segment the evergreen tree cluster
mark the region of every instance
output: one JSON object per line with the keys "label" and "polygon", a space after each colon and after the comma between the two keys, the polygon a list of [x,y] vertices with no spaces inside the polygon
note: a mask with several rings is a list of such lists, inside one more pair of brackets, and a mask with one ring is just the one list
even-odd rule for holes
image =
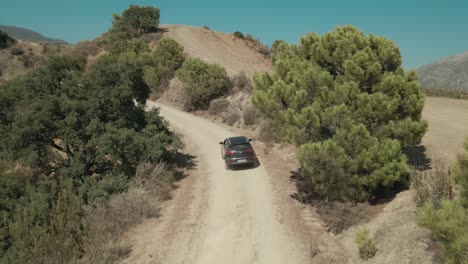
{"label": "evergreen tree cluster", "polygon": [[255,93],[252,100],[254,104],[273,124],[283,139],[300,147],[298,158],[302,165],[301,180],[303,191],[308,195],[330,200],[366,200],[375,196],[379,190],[391,187],[404,181],[408,171],[406,159],[401,150],[403,146],[417,144],[425,133],[427,125],[421,118],[421,113],[424,103],[424,97],[420,88],[417,75],[412,72],[406,73],[401,66],[401,56],[398,48],[394,43],[382,37],[368,36],[352,26],[344,26],[322,36],[310,33],[303,37],[298,45],[289,45],[281,41],[275,42],[273,59],[274,72],[257,75],[254,79]]}

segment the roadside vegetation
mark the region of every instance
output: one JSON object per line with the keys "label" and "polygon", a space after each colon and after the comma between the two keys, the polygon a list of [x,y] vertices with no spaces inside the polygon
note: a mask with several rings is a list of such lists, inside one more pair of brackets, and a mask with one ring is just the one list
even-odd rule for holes
{"label": "roadside vegetation", "polygon": [[272,123],[284,141],[292,143],[299,147],[298,159],[302,166],[299,183],[300,189],[307,198],[331,201],[367,201],[374,198],[383,191],[406,185],[409,168],[402,150],[403,146],[419,143],[426,130],[427,124],[421,120],[421,113],[424,102],[424,97],[419,85],[417,75],[413,72],[405,73],[401,66],[401,56],[399,50],[394,43],[384,38],[371,35],[367,36],[352,26],[346,26],[321,36],[311,33],[303,37],[299,45],[288,45],[284,43],[276,43],[273,61],[275,73],[264,73],[255,77],[253,103]]}
{"label": "roadside vegetation", "polygon": [[[463,264],[467,263],[468,257],[468,139],[465,144],[465,148],[464,153],[460,155],[454,165],[450,168],[450,172],[440,170],[435,174],[437,178],[424,178],[420,180],[421,183],[415,187],[417,201],[421,204],[418,214],[419,224],[429,229],[432,237],[439,249],[436,253],[436,259],[441,260],[445,263]],[[452,188],[454,191],[454,196],[452,193]],[[419,198],[424,196],[424,200]],[[428,185],[432,187],[424,187]]]}
{"label": "roadside vegetation", "polygon": [[206,63],[199,59],[191,58],[186,60],[182,66],[177,72],[177,76],[183,82],[183,89],[187,99],[186,110],[207,110],[212,100],[226,94],[231,87],[230,80],[224,68],[219,65]]}
{"label": "roadside vegetation", "polygon": [[[0,85],[0,204],[0,263],[68,263],[80,260],[86,263],[113,263],[125,257],[130,251],[130,246],[120,240],[120,236],[130,228],[147,218],[159,216],[159,202],[169,198],[172,184],[176,179],[176,156],[182,145],[178,136],[171,132],[157,110],[145,111],[145,105],[152,88],[157,89],[179,68],[185,59],[181,46],[172,40],[163,40],[151,51],[146,43],[135,36],[155,31],[159,22],[159,10],[147,7],[130,6],[121,16],[114,14],[114,26],[99,44],[109,51],[89,66],[86,60],[87,54],[99,52],[94,43],[86,42],[66,53],[48,57],[40,67],[25,75]],[[56,47],[47,47],[52,54]]]}

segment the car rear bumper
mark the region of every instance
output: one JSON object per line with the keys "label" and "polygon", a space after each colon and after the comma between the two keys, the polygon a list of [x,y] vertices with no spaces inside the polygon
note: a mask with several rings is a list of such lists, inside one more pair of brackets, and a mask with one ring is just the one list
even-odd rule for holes
{"label": "car rear bumper", "polygon": [[254,164],[256,159],[255,157],[245,157],[243,158],[228,158],[226,159],[226,163],[229,165],[239,165]]}

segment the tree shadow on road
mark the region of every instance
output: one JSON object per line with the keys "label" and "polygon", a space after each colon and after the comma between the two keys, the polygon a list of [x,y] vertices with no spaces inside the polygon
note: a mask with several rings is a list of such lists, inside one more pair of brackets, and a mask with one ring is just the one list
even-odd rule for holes
{"label": "tree shadow on road", "polygon": [[196,170],[198,161],[197,162],[197,157],[191,154],[187,153],[179,152],[175,152],[177,153],[172,153],[169,158],[170,161],[173,165],[174,172],[174,176],[176,181],[179,181],[187,177],[190,173],[190,171]]}

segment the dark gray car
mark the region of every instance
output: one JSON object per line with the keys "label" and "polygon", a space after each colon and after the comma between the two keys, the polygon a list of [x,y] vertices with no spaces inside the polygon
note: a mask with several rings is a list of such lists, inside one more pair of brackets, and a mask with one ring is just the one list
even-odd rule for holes
{"label": "dark gray car", "polygon": [[252,140],[244,136],[239,136],[235,137],[226,138],[223,142],[218,142],[221,146],[221,152],[222,156],[225,161],[226,167],[228,170],[231,166],[242,165],[251,165],[255,166],[258,165],[258,162],[255,151],[250,143]]}

